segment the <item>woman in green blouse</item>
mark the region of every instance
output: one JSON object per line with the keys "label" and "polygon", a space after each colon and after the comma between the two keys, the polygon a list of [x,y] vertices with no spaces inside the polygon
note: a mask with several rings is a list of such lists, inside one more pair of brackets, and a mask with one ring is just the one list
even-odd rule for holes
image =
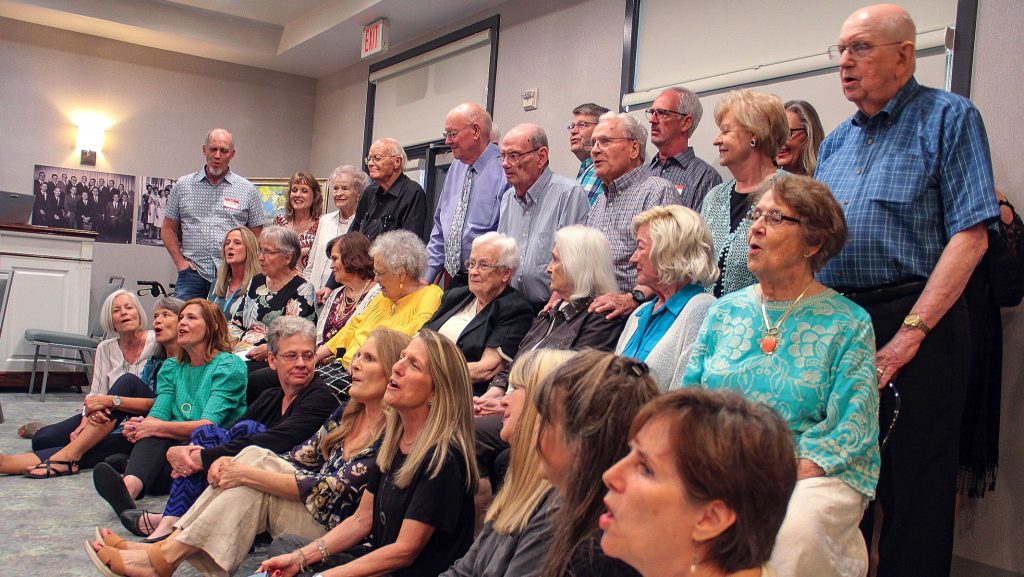
{"label": "woman in green blouse", "polygon": [[177,358],[165,360],[157,379],[157,398],[147,417],[138,417],[124,423],[122,433],[134,446],[123,478],[112,466],[102,462],[95,468],[93,478],[97,491],[111,506],[119,516],[122,510],[136,508],[134,499],[147,493],[166,492],[170,484],[170,467],[165,457],[168,448],[188,441],[192,432],[201,425],[213,424],[224,427],[238,419],[245,411],[247,372],[243,361],[231,353],[226,320],[218,306],[204,299],[195,298],[187,302],[180,314],[178,333],[179,352]]}

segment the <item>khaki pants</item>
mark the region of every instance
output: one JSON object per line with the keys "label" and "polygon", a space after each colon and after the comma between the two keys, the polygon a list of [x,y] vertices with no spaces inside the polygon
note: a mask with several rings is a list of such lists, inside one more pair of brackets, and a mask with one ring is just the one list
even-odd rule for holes
{"label": "khaki pants", "polygon": [[[209,487],[175,526],[182,529],[176,541],[198,548],[201,552],[186,559],[203,575],[220,577],[232,575],[244,560],[257,534],[267,531],[275,538],[286,532],[304,537],[311,541],[326,534],[326,529],[313,518],[302,502],[289,500],[247,487],[239,487],[223,490]],[[238,462],[271,472],[293,474],[295,470],[291,464],[262,447],[249,446],[235,458]]]}

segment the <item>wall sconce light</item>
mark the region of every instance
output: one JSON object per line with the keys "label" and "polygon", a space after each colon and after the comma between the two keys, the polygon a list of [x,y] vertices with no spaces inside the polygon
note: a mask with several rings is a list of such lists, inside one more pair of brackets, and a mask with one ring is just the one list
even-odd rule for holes
{"label": "wall sconce light", "polygon": [[95,166],[97,159],[97,153],[102,151],[105,127],[108,124],[106,120],[98,117],[83,117],[76,122],[77,126],[77,133],[76,148],[81,151],[81,165]]}

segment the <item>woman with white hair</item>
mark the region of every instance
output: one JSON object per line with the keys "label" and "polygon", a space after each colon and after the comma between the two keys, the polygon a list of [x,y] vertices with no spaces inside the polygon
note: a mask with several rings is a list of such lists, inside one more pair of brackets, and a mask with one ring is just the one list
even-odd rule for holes
{"label": "woman with white hair", "polygon": [[690,209],[677,204],[652,208],[635,216],[631,225],[637,240],[637,247],[629,261],[637,268],[638,283],[651,288],[656,298],[638,307],[630,316],[615,348],[615,353],[645,362],[662,390],[666,390],[682,380],[694,342],[709,308],[716,299],[704,291],[718,280],[718,268],[714,261],[711,233],[698,214]]}
{"label": "woman with white hair", "polygon": [[446,292],[436,313],[425,326],[446,336],[461,349],[467,360],[470,376],[476,391],[483,393],[492,379],[514,358],[531,322],[532,310],[529,304],[510,283],[520,263],[520,254],[515,239],[492,230],[473,240],[470,257],[465,264],[468,275],[468,286],[454,288]]}
{"label": "woman with white hair", "polygon": [[320,217],[319,221],[309,254],[309,261],[302,275],[313,285],[317,293],[318,302],[322,302],[330,291],[330,287],[332,277],[330,259],[328,255],[328,242],[351,231],[358,201],[369,180],[367,174],[357,167],[350,165],[343,165],[334,169],[328,180],[328,187],[337,211],[329,212]]}

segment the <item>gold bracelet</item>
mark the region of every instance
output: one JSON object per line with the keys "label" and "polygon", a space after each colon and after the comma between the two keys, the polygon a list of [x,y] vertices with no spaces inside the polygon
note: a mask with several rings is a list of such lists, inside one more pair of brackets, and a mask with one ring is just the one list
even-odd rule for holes
{"label": "gold bracelet", "polygon": [[320,561],[321,564],[326,562],[329,555],[328,550],[326,546],[322,537],[315,539],[315,543],[319,550],[322,557]]}
{"label": "gold bracelet", "polygon": [[304,572],[305,568],[305,560],[306,562],[305,556],[300,547],[299,549],[296,549],[294,553],[298,555],[298,561],[299,573]]}

